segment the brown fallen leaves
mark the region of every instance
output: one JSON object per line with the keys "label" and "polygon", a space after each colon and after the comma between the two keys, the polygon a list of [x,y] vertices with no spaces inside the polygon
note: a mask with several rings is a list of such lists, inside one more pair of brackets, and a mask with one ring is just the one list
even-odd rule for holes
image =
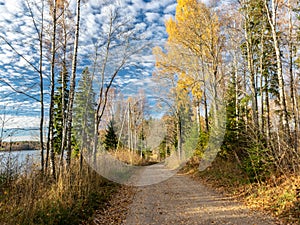
{"label": "brown fallen leaves", "polygon": [[123,185],[125,186],[121,186],[119,190],[113,195],[111,199],[107,204],[105,208],[97,210],[95,215],[90,225],[106,225],[111,224],[118,225],[122,224],[125,220],[127,215],[128,209],[133,200],[134,195],[136,190],[134,187]]}

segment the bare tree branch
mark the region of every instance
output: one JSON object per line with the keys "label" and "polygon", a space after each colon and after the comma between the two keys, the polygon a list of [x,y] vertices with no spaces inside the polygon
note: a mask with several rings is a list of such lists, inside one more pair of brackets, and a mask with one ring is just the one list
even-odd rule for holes
{"label": "bare tree branch", "polygon": [[40,73],[40,70],[31,62],[22,54],[7,40],[4,36],[0,35],[0,38],[13,50],[16,54],[27,62],[36,72]]}
{"label": "bare tree branch", "polygon": [[40,99],[37,99],[37,98],[26,93],[27,89],[26,91],[19,90],[12,85],[8,82],[3,80],[4,79],[0,79],[0,82],[4,84],[10,88],[15,92],[26,96],[38,102],[40,102]]}

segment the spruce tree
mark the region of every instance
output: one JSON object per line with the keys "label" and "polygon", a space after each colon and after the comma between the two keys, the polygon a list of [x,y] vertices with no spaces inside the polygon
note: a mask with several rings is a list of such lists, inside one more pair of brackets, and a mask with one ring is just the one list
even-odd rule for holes
{"label": "spruce tree", "polygon": [[73,117],[73,134],[78,145],[82,149],[88,149],[92,146],[91,143],[93,138],[94,128],[94,124],[95,104],[96,106],[95,99],[95,93],[92,86],[92,77],[89,71],[88,66],[83,70],[81,79],[78,83],[78,87],[76,91],[74,102]]}
{"label": "spruce tree", "polygon": [[[54,95],[54,108],[53,113],[54,113],[53,117],[54,135],[54,151],[58,153],[61,151],[62,136],[63,132],[63,128],[64,124],[63,124],[66,111],[66,108],[68,100],[69,91],[67,87],[68,85],[65,85],[65,87],[63,87],[63,82],[62,78],[64,77],[64,84],[68,84],[69,80],[69,77],[68,72],[65,66],[63,66],[63,68],[59,75],[57,83],[58,83],[57,88]],[[64,97],[64,102],[65,104],[63,106],[63,99]]]}
{"label": "spruce tree", "polygon": [[114,127],[114,120],[111,120],[108,125],[106,131],[104,142],[105,148],[107,150],[115,150],[117,146],[118,141],[116,133]]}

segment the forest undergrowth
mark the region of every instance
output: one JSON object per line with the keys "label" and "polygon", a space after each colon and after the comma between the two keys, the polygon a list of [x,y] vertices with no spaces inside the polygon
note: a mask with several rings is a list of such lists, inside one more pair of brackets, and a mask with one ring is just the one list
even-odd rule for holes
{"label": "forest undergrowth", "polygon": [[[113,217],[111,212],[112,210],[112,201],[120,203],[114,203],[118,208],[122,201],[126,201],[127,197],[123,200],[119,198],[114,199],[121,192],[130,192],[130,188],[127,189],[123,186],[103,178],[100,174],[93,170],[85,161],[80,169],[80,160],[76,157],[68,170],[61,171],[54,180],[52,174],[42,174],[37,165],[26,163],[20,168],[11,158],[12,163],[0,172],[0,225],[31,224],[48,224],[68,224],[72,225],[77,224],[93,224],[94,219],[105,218],[105,221],[112,221],[120,219],[120,213],[115,213]],[[139,154],[123,149],[122,150],[112,153],[116,158],[124,162],[131,163],[134,165],[146,165],[148,161],[141,158]]]}
{"label": "forest undergrowth", "polygon": [[81,171],[79,165],[79,160],[74,160],[72,166],[69,171],[65,171],[55,180],[50,176],[44,175],[37,169],[29,173],[23,173],[20,175],[14,175],[14,177],[6,177],[5,174],[1,174],[0,192],[0,224],[23,224],[80,224],[84,221],[87,222],[92,219],[96,210],[100,208],[105,208],[107,203],[120,186],[105,179],[91,169],[88,165],[84,163]]}

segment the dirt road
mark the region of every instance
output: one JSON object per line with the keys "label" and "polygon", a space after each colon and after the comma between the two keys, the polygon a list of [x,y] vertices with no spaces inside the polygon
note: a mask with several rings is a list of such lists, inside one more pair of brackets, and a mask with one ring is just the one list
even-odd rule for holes
{"label": "dirt road", "polygon": [[279,224],[275,219],[257,212],[250,211],[246,206],[231,199],[217,194],[197,181],[195,181],[185,175],[175,175],[166,181],[153,185],[137,188],[135,195],[127,213],[127,217],[124,224],[129,225],[149,225],[192,224],[231,224],[242,225],[246,224],[257,225],[264,225]]}
{"label": "dirt road", "polygon": [[[173,176],[160,165],[154,165],[141,170],[133,179],[136,184],[140,185],[153,182],[157,184],[139,187],[123,186],[113,198],[105,212],[100,210],[95,217],[92,224],[97,225],[119,224],[132,225],[178,225],[182,224],[187,225],[195,224],[204,225],[216,224],[221,225],[225,224],[238,225],[267,225],[280,224],[279,222],[267,215],[249,210],[246,206],[228,197],[225,197],[211,190],[199,182],[194,180],[186,175],[174,174]],[[163,182],[156,182],[167,177],[171,177]]]}

